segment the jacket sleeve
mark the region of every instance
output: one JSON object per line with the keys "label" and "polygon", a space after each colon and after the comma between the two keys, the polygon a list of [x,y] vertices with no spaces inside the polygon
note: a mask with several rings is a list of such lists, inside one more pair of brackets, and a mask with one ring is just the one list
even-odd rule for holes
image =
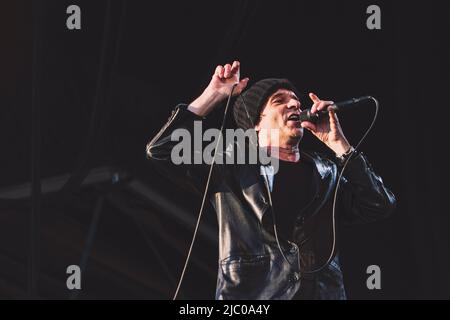
{"label": "jacket sleeve", "polygon": [[[146,145],[146,156],[156,167],[162,173],[173,182],[182,187],[201,194],[207,173],[208,166],[203,162],[196,164],[194,162],[194,153],[202,150],[194,150],[193,146],[194,134],[194,122],[202,123],[205,118],[197,115],[187,110],[188,105],[184,104],[177,105],[166,123],[153,139]],[[173,158],[173,154],[174,149],[181,141],[174,140],[172,134],[177,130],[182,131],[189,136],[188,141],[184,141],[190,149],[187,149],[189,161],[178,164],[174,163]]]}
{"label": "jacket sleeve", "polygon": [[341,187],[340,195],[342,198],[342,222],[345,224],[353,224],[373,222],[387,217],[396,209],[396,199],[393,193],[385,186],[381,177],[376,174],[364,154],[360,153],[351,159],[346,168],[341,181]]}

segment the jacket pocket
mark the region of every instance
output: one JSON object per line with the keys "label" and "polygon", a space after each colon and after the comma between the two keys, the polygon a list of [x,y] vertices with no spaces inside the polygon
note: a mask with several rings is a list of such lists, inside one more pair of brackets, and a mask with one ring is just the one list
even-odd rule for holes
{"label": "jacket pocket", "polygon": [[218,280],[218,293],[220,299],[262,299],[265,291],[264,288],[268,285],[271,264],[269,255],[256,255],[254,256],[246,256],[230,257],[225,259],[220,262],[221,274]]}
{"label": "jacket pocket", "polygon": [[222,260],[220,264],[224,273],[227,270],[243,270],[257,268],[263,265],[270,264],[270,255],[251,255],[249,256],[231,256]]}

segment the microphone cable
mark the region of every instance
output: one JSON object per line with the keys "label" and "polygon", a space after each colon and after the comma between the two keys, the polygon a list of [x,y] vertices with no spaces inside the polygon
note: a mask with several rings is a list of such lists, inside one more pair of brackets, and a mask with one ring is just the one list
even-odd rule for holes
{"label": "microphone cable", "polygon": [[[330,263],[333,258],[335,252],[336,246],[336,207],[338,192],[341,180],[345,170],[349,162],[367,136],[370,131],[372,130],[377,118],[379,110],[379,103],[377,99],[371,96],[367,96],[367,98],[373,100],[375,107],[375,111],[372,122],[369,127],[364,134],[345,161],[343,165],[337,181],[333,199],[332,214],[332,224],[333,242],[330,254],[328,258],[324,264],[318,268],[311,270],[303,272],[305,274],[312,274],[318,272],[322,270]],[[299,250],[300,253],[300,247]]]}
{"label": "microphone cable", "polygon": [[[278,249],[280,252],[284,260],[290,265],[292,265],[292,263],[288,260],[283,251],[279,240],[275,213],[273,207],[271,192],[268,180],[266,174],[263,175],[265,185],[268,195],[269,204],[271,209],[271,213],[273,224],[273,228],[274,234]],[[242,95],[238,95],[241,99],[248,118],[252,124],[253,128],[255,127],[255,124],[252,118],[250,117],[245,100]]]}
{"label": "microphone cable", "polygon": [[217,153],[218,147],[219,146],[225,124],[229,106],[234,90],[238,83],[234,83],[232,87],[225,107],[223,118],[220,129],[220,134],[217,140],[212,161],[210,165],[209,171],[201,204],[196,224],[190,245],[188,252],[180,278],[174,295],[172,300],[176,300],[188,265],[193,248],[197,234],[204,208],[206,200],[213,169]]}
{"label": "microphone cable", "polygon": [[[322,270],[330,263],[333,258],[335,252],[336,244],[336,208],[338,192],[341,180],[347,166],[349,162],[369,133],[373,128],[375,123],[378,116],[379,108],[379,103],[377,99],[372,96],[364,96],[368,99],[373,101],[375,106],[375,112],[371,123],[369,127],[363,135],[350,155],[348,156],[343,165],[340,173],[338,177],[334,194],[333,198],[332,213],[332,224],[333,242],[331,251],[329,256],[325,263],[320,267],[310,271],[306,271],[302,272],[299,270],[301,274],[310,274],[318,272]],[[280,244],[277,230],[276,217],[273,207],[271,196],[271,192],[266,177],[265,180],[265,184],[268,191],[269,201],[270,206],[272,215],[273,223],[274,234],[278,248],[284,260],[288,262],[291,266],[292,264],[285,255]],[[255,125],[250,117],[246,106],[245,101],[241,95],[240,95],[248,118],[250,119],[253,125]],[[297,263],[300,269],[300,255]],[[300,254],[300,245],[298,249],[299,256]]]}

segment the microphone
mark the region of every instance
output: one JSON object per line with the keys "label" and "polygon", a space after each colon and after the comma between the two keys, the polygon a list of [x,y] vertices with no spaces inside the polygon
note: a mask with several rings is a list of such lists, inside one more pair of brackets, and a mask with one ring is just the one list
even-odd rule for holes
{"label": "microphone", "polygon": [[317,122],[322,116],[327,115],[329,111],[344,111],[350,109],[356,105],[364,101],[372,99],[372,96],[361,96],[363,97],[353,98],[345,101],[334,103],[333,105],[329,105],[327,109],[314,113],[313,114],[309,108],[305,110],[300,112],[300,122],[308,121],[313,123],[317,123]]}

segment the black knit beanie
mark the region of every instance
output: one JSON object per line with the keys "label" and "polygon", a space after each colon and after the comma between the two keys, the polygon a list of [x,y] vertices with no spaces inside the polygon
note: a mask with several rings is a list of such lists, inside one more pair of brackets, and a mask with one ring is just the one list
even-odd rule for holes
{"label": "black knit beanie", "polygon": [[270,96],[279,89],[284,88],[292,91],[298,95],[298,91],[290,81],[286,79],[269,78],[258,81],[236,98],[233,113],[237,127],[246,130],[255,126],[259,121],[261,111]]}

